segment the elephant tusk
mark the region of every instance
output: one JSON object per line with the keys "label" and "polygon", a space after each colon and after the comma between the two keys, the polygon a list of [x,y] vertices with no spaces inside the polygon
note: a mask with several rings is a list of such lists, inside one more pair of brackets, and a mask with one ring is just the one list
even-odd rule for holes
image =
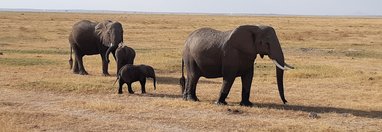
{"label": "elephant tusk", "polygon": [[289,65],[286,63],[285,62],[285,67],[286,67],[290,69],[294,69],[294,67]]}
{"label": "elephant tusk", "polygon": [[277,61],[272,59],[273,62],[279,69],[284,70],[286,69],[277,62]]}
{"label": "elephant tusk", "polygon": [[114,46],[113,45],[113,43],[110,43],[110,47]]}

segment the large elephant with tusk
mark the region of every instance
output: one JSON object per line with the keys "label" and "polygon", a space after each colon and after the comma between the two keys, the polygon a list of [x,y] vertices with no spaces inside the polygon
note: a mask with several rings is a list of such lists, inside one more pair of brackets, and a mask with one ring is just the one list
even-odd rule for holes
{"label": "large elephant with tusk", "polygon": [[[242,25],[233,30],[224,32],[209,28],[201,28],[191,33],[187,39],[183,50],[182,65],[182,77],[180,81],[182,88],[183,98],[186,100],[198,101],[196,94],[196,86],[200,77],[213,78],[223,77],[223,82],[220,93],[220,98],[215,102],[218,104],[227,104],[225,100],[228,95],[234,81],[236,77],[241,77],[242,85],[242,99],[240,105],[249,106],[253,104],[249,101],[251,85],[254,71],[254,62],[258,54],[259,54],[262,59],[266,54],[271,58],[276,65],[276,75],[279,93],[284,105],[287,101],[284,96],[283,78],[284,70],[287,68],[294,68],[284,62],[284,56],[278,38],[274,29],[269,26]],[[184,64],[187,71],[187,80],[184,76]]]}
{"label": "large elephant with tusk", "polygon": [[[73,73],[78,74],[85,75],[89,74],[85,70],[82,59],[84,55],[91,55],[100,54],[102,59],[102,67],[103,75],[107,76],[109,75],[108,71],[109,55],[111,52],[115,58],[114,54],[119,44],[123,42],[123,31],[122,24],[118,22],[115,22],[108,20],[99,23],[97,22],[92,22],[87,20],[83,20],[74,24],[72,31],[69,36],[69,40],[71,52],[69,62],[71,69],[73,69]],[[74,66],[73,68],[72,51],[74,51],[75,57]]]}

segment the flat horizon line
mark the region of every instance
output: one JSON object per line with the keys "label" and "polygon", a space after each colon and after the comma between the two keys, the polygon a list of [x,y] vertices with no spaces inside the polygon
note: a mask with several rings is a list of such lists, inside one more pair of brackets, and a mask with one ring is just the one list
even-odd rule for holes
{"label": "flat horizon line", "polygon": [[382,18],[382,15],[310,15],[290,14],[280,14],[268,13],[270,14],[264,13],[209,13],[189,12],[165,12],[145,11],[130,11],[110,10],[98,10],[78,9],[39,9],[19,8],[0,8],[0,12],[32,12],[39,13],[37,12],[46,13],[95,13],[116,14],[154,14],[175,15],[206,15],[237,16],[305,16],[310,17],[308,16],[316,17],[314,16],[321,17],[362,17],[369,18],[367,17],[378,18]]}

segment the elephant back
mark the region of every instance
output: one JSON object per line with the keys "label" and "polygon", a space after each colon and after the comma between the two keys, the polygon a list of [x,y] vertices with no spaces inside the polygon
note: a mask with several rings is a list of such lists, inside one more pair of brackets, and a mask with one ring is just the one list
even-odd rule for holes
{"label": "elephant back", "polygon": [[95,33],[95,29],[96,23],[88,20],[81,20],[73,25],[73,28],[71,33],[69,36],[69,42],[76,45],[73,47],[77,47],[81,52],[81,54],[88,55],[99,54],[99,39]]}
{"label": "elephant back", "polygon": [[125,45],[123,45],[118,47],[115,53],[117,60],[117,62],[126,62],[126,64],[133,64],[136,54],[134,50],[133,48],[132,50],[132,48]]}

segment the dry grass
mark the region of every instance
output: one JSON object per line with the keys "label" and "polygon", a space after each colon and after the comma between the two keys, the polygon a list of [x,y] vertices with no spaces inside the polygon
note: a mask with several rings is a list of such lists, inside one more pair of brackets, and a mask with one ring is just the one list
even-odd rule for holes
{"label": "dry grass", "polygon": [[[252,131],[260,130],[267,131],[381,131],[382,117],[382,69],[381,65],[382,47],[382,18],[314,17],[305,17],[225,16],[161,15],[105,14],[43,13],[16,13],[0,12],[0,52],[4,54],[0,56],[0,131],[23,131],[27,130],[38,131],[119,131],[123,130],[140,131]],[[251,100],[257,105],[253,107],[242,107],[238,105],[241,98],[241,85],[239,77],[235,82],[228,99],[229,106],[217,106],[212,103],[217,99],[221,84],[221,79],[201,79],[198,85],[197,94],[201,102],[187,102],[180,99],[180,89],[177,83],[180,76],[180,58],[184,40],[191,31],[201,27],[210,27],[222,30],[228,30],[242,24],[263,24],[275,27],[284,51],[287,62],[297,69],[285,72],[285,83],[286,95],[289,105],[282,105],[277,92],[274,65],[267,59],[257,59],[251,94]],[[158,75],[158,89],[154,93],[151,81],[147,82],[147,94],[141,95],[138,83],[133,86],[137,94],[131,95],[127,94],[117,95],[117,86],[112,86],[115,77],[102,77],[101,72],[101,60],[99,55],[84,57],[85,67],[91,75],[83,76],[72,74],[68,66],[69,49],[67,37],[73,23],[83,19],[101,21],[106,19],[117,20],[123,24],[126,43],[137,51],[136,63],[153,65]],[[112,61],[109,72],[115,76],[116,63]],[[319,119],[313,119],[308,117],[309,113],[318,113]]]}

